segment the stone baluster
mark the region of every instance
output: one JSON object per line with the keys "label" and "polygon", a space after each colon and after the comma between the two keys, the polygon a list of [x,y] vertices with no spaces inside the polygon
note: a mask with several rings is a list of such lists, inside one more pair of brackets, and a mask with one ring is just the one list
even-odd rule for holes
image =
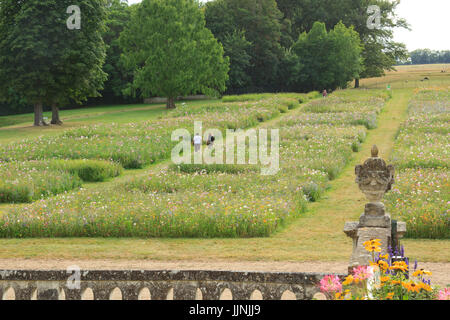
{"label": "stone baluster", "polygon": [[[385,193],[391,190],[394,180],[394,167],[386,164],[384,160],[378,157],[378,150],[377,146],[373,146],[371,153],[371,157],[365,161],[363,165],[358,165],[355,167],[356,181],[360,189],[369,201],[365,206],[365,210],[360,217],[359,222],[347,222],[344,227],[344,231],[353,241],[353,249],[349,267],[349,273],[355,266],[364,265],[369,265],[371,257],[371,253],[365,250],[363,243],[370,240],[377,239],[381,239],[381,254],[387,253],[388,247],[391,243],[391,218],[384,205],[381,201]],[[397,222],[399,232],[396,236],[401,237],[406,231],[406,224],[403,222]]]}

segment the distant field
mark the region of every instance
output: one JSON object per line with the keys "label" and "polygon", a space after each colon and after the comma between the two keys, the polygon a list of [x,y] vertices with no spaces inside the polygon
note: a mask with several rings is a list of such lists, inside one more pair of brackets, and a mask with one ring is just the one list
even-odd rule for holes
{"label": "distant field", "polygon": [[[361,88],[376,88],[385,89],[388,83],[393,89],[398,88],[412,88],[432,86],[438,86],[446,84],[450,79],[450,64],[431,64],[429,65],[420,65],[398,66],[395,67],[397,71],[391,71],[387,72],[385,77],[361,79],[360,84]],[[430,80],[424,80],[427,76]]]}

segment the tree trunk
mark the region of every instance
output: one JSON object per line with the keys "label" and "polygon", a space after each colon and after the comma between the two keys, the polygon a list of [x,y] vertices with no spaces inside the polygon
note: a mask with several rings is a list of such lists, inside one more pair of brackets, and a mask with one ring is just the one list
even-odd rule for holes
{"label": "tree trunk", "polygon": [[358,78],[356,79],[355,80],[355,88],[359,88],[360,86],[360,79]]}
{"label": "tree trunk", "polygon": [[60,120],[59,113],[59,109],[56,103],[53,103],[52,106],[52,117],[51,124],[62,125],[62,121]]}
{"label": "tree trunk", "polygon": [[41,126],[46,125],[48,124],[44,122],[43,117],[43,106],[41,102],[39,102],[34,104],[34,126]]}
{"label": "tree trunk", "polygon": [[175,103],[175,99],[176,98],[171,97],[167,98],[167,102],[166,107],[168,109],[174,109],[176,108]]}

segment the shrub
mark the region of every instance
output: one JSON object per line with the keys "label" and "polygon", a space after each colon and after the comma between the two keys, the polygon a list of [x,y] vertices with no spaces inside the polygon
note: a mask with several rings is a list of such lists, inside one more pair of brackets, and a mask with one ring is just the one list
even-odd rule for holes
{"label": "shrub", "polygon": [[26,162],[22,163],[14,162],[0,165],[0,202],[7,203],[19,203],[28,202],[64,192],[81,186],[82,182],[80,178],[66,171],[49,168],[36,169],[43,164],[39,163],[30,164]]}
{"label": "shrub", "polygon": [[320,200],[321,196],[324,191],[320,186],[313,182],[307,184],[302,187],[302,191],[309,201],[314,202]]}
{"label": "shrub", "polygon": [[101,182],[113,177],[117,177],[123,172],[123,168],[120,164],[112,162],[107,161],[95,160],[87,160],[53,160],[49,162],[49,167],[69,172],[78,176],[84,181],[89,182]]}

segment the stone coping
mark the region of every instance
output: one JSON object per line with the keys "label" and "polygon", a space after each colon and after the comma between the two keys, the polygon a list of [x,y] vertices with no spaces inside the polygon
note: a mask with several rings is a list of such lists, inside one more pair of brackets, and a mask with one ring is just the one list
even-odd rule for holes
{"label": "stone coping", "polygon": [[[81,281],[184,281],[214,281],[237,282],[262,282],[292,284],[315,284],[327,273],[306,273],[284,272],[250,272],[193,270],[94,270],[80,270]],[[65,281],[74,272],[64,270],[0,270],[0,281]],[[347,274],[334,274],[340,277],[345,277]]]}

